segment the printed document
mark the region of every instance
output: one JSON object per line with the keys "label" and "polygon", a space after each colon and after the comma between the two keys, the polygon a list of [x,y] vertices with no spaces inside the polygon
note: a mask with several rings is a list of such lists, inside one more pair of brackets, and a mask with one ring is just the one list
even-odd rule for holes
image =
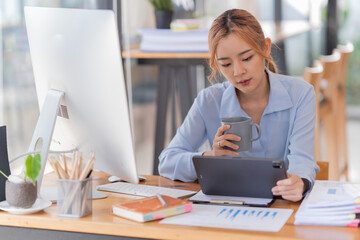
{"label": "printed document", "polygon": [[213,205],[205,204],[193,204],[193,208],[191,212],[184,214],[164,219],[165,220],[160,221],[161,224],[170,224],[183,225],[207,227],[232,229],[236,229],[258,231],[278,232],[283,226],[294,211],[291,209],[264,208],[254,207]]}

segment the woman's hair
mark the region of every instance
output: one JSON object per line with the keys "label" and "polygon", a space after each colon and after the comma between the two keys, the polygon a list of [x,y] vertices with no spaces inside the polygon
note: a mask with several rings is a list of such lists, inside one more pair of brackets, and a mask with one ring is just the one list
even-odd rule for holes
{"label": "woman's hair", "polygon": [[253,50],[265,58],[265,65],[271,72],[278,73],[277,67],[273,60],[271,56],[266,56],[265,41],[265,37],[261,27],[259,23],[255,17],[251,14],[245,10],[239,9],[232,9],[226,11],[216,18],[212,24],[209,32],[208,41],[209,39],[210,59],[209,64],[212,72],[208,79],[211,83],[211,79],[217,74],[217,65],[215,57],[217,47],[220,40],[232,33],[238,34],[242,39],[250,45]]}

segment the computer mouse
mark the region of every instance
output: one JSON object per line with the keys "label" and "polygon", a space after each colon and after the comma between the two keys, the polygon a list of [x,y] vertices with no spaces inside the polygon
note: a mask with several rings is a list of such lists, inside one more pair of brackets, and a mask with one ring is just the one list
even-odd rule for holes
{"label": "computer mouse", "polygon": [[[109,177],[108,180],[110,182],[124,181],[126,180],[123,180],[120,178],[116,176],[113,176],[113,175]],[[141,175],[137,176],[139,177],[139,181],[144,181],[147,179],[143,176]]]}
{"label": "computer mouse", "polygon": [[108,179],[109,183],[110,182],[122,181],[120,180],[122,179],[116,176],[110,176]]}

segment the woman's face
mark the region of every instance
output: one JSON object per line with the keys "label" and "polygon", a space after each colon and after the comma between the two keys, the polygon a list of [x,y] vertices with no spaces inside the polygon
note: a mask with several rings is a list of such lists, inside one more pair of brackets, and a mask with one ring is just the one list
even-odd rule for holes
{"label": "woman's face", "polygon": [[[259,89],[267,83],[266,79],[266,75],[264,71],[265,67],[265,59],[259,54],[254,51],[247,42],[234,33],[231,34],[220,40],[216,50],[216,60],[220,71],[234,87],[242,93],[247,94],[255,93]],[[271,39],[265,39],[266,53],[270,55]]]}

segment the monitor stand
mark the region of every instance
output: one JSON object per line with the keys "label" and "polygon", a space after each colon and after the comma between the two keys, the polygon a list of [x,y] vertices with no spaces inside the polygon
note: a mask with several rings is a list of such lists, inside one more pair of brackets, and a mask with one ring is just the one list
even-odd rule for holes
{"label": "monitor stand", "polygon": [[51,143],[52,137],[61,100],[64,95],[64,92],[59,91],[51,89],[47,94],[37,122],[31,142],[28,151],[30,152],[34,152],[40,149],[41,161],[41,169],[38,177],[37,178],[38,194],[40,198],[40,190],[46,164],[48,155],[49,148]]}
{"label": "monitor stand", "polygon": [[[49,200],[54,201],[57,199],[57,192],[56,187],[51,187],[41,188],[42,181],[47,160],[49,150],[56,121],[58,114],[60,103],[65,94],[64,92],[56,90],[51,89],[47,94],[37,122],[31,142],[29,147],[28,152],[34,152],[40,149],[41,161],[41,169],[37,181],[38,193],[38,197]],[[93,190],[93,198],[103,198],[108,196],[95,190]]]}

